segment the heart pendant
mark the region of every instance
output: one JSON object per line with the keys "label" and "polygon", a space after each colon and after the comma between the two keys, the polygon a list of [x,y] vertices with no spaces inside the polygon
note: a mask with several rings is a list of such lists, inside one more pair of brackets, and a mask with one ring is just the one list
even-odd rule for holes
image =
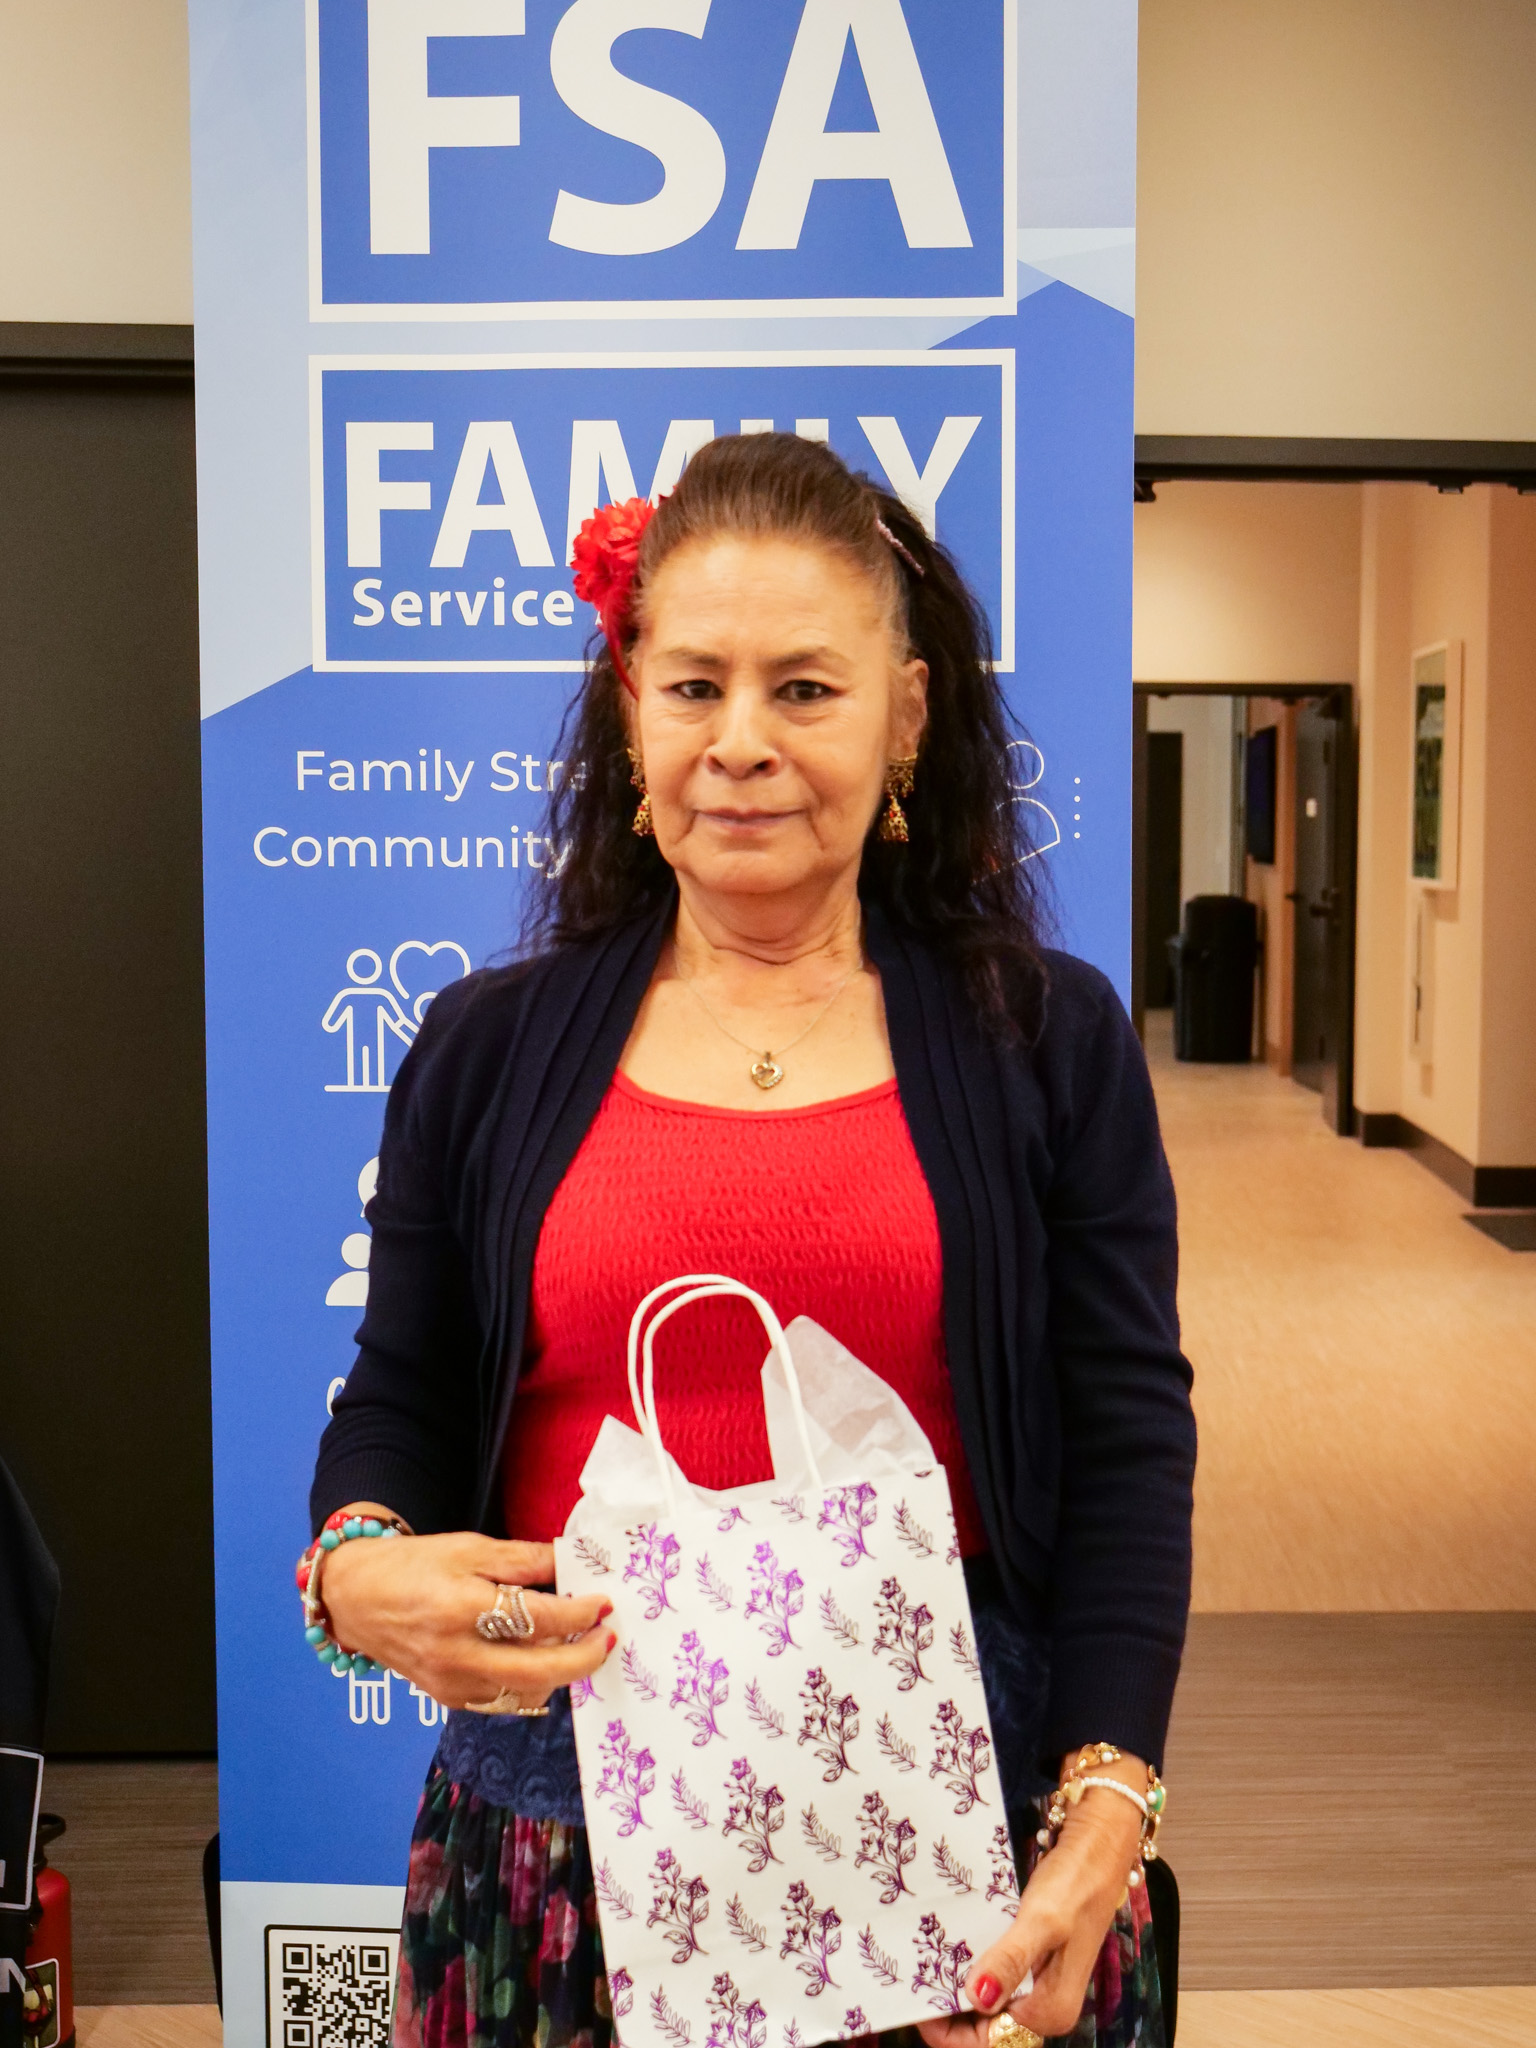
{"label": "heart pendant", "polygon": [[778,1085],[785,1076],[785,1069],[772,1058],[771,1054],[766,1054],[750,1068],[751,1077],[758,1087],[766,1091]]}

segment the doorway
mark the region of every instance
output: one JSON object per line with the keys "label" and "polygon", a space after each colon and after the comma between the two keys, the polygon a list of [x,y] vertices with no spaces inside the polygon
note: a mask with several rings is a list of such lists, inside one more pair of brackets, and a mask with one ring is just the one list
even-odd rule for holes
{"label": "doorway", "polygon": [[[109,338],[122,354],[91,360],[69,353],[55,338],[66,330],[14,328],[37,352],[8,370],[0,357],[0,430],[8,491],[0,508],[0,743],[7,766],[7,804],[0,810],[0,930],[11,973],[0,1010],[0,1383],[4,1384],[5,1455],[63,1574],[47,1735],[51,1753],[211,1753],[215,1747],[195,501],[191,331],[81,327],[66,338],[69,351]],[[164,1560],[175,1558],[177,1628],[164,1627]]]}
{"label": "doorway", "polygon": [[1163,684],[1135,686],[1133,1015],[1145,1037],[1147,1012],[1164,1010],[1172,1000],[1166,942],[1191,898],[1200,895],[1245,896],[1259,908],[1260,942],[1254,1056],[1318,1094],[1325,1122],[1340,1135],[1352,1133],[1356,783],[1353,689],[1347,685]]}

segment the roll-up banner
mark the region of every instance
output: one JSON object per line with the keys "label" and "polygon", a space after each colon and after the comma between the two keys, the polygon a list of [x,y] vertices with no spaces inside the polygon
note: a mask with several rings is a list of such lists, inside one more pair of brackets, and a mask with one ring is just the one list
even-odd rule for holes
{"label": "roll-up banner", "polygon": [[368,1284],[369,1199],[387,1089],[436,992],[513,944],[525,892],[547,886],[560,725],[595,624],[566,568],[573,528],[599,501],[667,490],[710,436],[771,427],[818,438],[897,492],[957,555],[982,600],[1019,724],[1014,792],[1029,813],[1068,944],[1128,984],[1135,0],[307,0],[191,0],[225,2028],[232,2048],[364,2048],[384,2040],[412,1815],[442,1716],[399,1676],[332,1676],[304,1645],[293,1579],[316,1440],[349,1367]]}

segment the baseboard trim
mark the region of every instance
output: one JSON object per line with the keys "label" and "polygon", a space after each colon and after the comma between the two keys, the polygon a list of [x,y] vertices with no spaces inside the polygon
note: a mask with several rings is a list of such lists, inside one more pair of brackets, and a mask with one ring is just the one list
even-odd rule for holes
{"label": "baseboard trim", "polygon": [[1366,1148],[1396,1148],[1413,1152],[1420,1162],[1472,1206],[1494,1208],[1536,1206],[1536,1166],[1477,1166],[1399,1113],[1356,1112],[1356,1135]]}
{"label": "baseboard trim", "polygon": [[1413,1153],[1421,1164],[1455,1191],[1462,1200],[1476,1205],[1476,1168],[1459,1153],[1407,1119],[1400,1119],[1403,1133],[1398,1142],[1402,1148]]}
{"label": "baseboard trim", "polygon": [[1398,1114],[1391,1112],[1382,1113],[1357,1110],[1355,1118],[1356,1135],[1365,1148],[1405,1148],[1409,1142],[1407,1135],[1414,1127]]}

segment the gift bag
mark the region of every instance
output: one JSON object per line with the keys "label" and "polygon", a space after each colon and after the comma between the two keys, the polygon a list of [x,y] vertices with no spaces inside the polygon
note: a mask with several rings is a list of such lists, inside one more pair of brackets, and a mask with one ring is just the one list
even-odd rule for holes
{"label": "gift bag", "polygon": [[[605,1417],[582,1475],[582,1495],[556,1548],[559,1591],[610,1598],[620,1646],[594,1678],[572,1689],[574,1723],[614,2020],[624,2048],[804,2048],[957,2011],[971,1960],[1000,1935],[1018,1905],[1014,1867],[946,1477],[921,1431],[895,1392],[812,1321],[798,1318],[786,1336],[766,1301],[739,1282],[707,1274],[667,1282],[642,1301],[629,1332],[629,1375],[638,1431]],[[694,1301],[729,1293],[753,1303],[771,1339],[762,1384],[775,1479],[718,1494],[691,1485],[665,1451],[656,1421],[652,1350],[656,1329]]]}

